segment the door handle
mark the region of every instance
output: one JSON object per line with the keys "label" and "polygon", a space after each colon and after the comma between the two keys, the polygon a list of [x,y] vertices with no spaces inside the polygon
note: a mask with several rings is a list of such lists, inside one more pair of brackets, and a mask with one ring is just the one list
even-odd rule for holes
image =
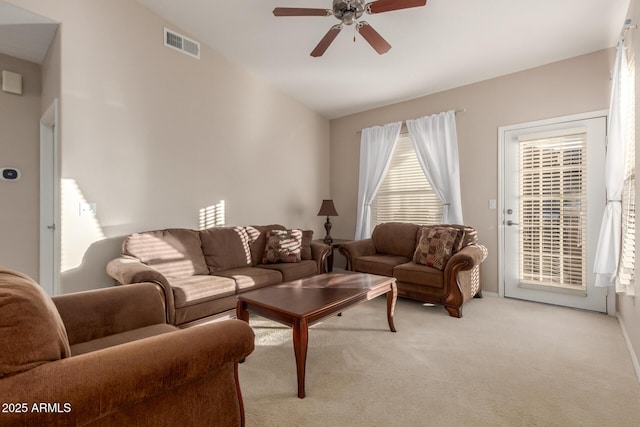
{"label": "door handle", "polygon": [[507,220],[506,223],[507,226],[511,226],[518,225],[520,224],[514,222],[511,220]]}

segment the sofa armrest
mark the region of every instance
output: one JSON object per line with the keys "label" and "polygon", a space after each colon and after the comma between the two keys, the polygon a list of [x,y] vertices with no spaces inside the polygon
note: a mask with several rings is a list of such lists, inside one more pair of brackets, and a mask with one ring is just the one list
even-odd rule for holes
{"label": "sofa armrest", "polygon": [[158,271],[134,258],[125,257],[122,257],[111,260],[107,265],[106,270],[107,274],[115,280],[118,285],[122,285],[145,282],[154,282],[164,284],[170,287],[169,283],[165,276]]}
{"label": "sofa armrest", "polygon": [[65,326],[71,346],[72,345],[156,324],[166,323],[166,312],[163,292],[156,284],[150,283],[136,284],[88,291],[52,297]]}
{"label": "sofa armrest", "polygon": [[372,239],[357,240],[341,244],[338,246],[339,252],[347,259],[347,270],[355,271],[354,262],[356,258],[363,256],[370,256],[376,254],[376,249]]}
{"label": "sofa armrest", "polygon": [[486,259],[487,253],[486,248],[478,243],[465,247],[450,258],[445,267],[444,274],[444,283],[448,290],[444,305],[452,316],[457,317],[461,317],[461,307],[463,303],[477,295],[481,295],[481,287],[479,275],[479,269],[482,262]]}
{"label": "sofa armrest", "polygon": [[116,284],[123,285],[147,282],[151,282],[156,284],[163,290],[166,306],[166,318],[169,323],[175,324],[175,305],[173,292],[169,280],[162,274],[158,271],[134,258],[121,257],[112,260],[108,263],[106,268],[107,274],[115,280]]}
{"label": "sofa armrest", "polygon": [[447,271],[451,271],[455,268],[456,271],[461,271],[470,270],[483,262],[486,257],[486,252],[482,250],[481,245],[475,244],[465,247],[456,253],[449,259],[445,268],[445,275]]}
{"label": "sofa armrest", "polygon": [[[245,321],[228,320],[135,341],[97,351],[44,364],[25,372],[0,380],[0,395],[7,397],[7,402],[25,402],[29,410],[25,413],[0,413],[0,425],[42,425],[53,426],[84,425],[93,422],[102,425],[196,425],[204,419],[220,420],[221,425],[240,425],[243,420],[243,409],[237,374],[237,362],[250,354],[254,348],[254,333]],[[49,411],[35,412],[31,410],[33,404],[58,405]]]}
{"label": "sofa armrest", "polygon": [[323,243],[311,242],[312,257],[314,261],[315,260],[317,264],[317,269],[318,273],[326,273],[326,260],[332,250],[331,246]]}

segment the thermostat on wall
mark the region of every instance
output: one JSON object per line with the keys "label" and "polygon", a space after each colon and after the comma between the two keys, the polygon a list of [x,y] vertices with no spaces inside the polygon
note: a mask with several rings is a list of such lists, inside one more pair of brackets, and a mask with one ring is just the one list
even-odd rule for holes
{"label": "thermostat on wall", "polygon": [[19,180],[21,176],[21,173],[19,169],[8,167],[3,167],[5,168],[0,168],[0,179],[6,181],[15,181]]}

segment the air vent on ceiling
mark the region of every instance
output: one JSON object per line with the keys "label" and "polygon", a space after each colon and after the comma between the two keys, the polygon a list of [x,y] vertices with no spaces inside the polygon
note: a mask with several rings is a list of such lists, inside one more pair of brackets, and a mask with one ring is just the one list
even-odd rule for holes
{"label": "air vent on ceiling", "polygon": [[199,59],[200,57],[200,44],[197,42],[179,34],[165,27],[164,30],[164,40],[165,46],[173,48],[178,50],[186,54]]}

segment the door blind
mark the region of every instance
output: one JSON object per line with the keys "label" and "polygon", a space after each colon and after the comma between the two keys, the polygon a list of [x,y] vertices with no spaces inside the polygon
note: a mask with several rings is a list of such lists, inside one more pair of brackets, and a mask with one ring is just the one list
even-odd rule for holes
{"label": "door blind", "polygon": [[443,210],[442,202],[433,190],[420,165],[411,141],[408,134],[402,134],[399,138],[387,173],[378,191],[372,207],[372,223],[377,224],[388,222],[405,222],[419,224],[435,224],[441,222]]}
{"label": "door blind", "polygon": [[586,188],[586,132],[524,141],[520,142],[519,150],[520,166],[520,208],[519,213],[520,235],[520,281],[524,284],[550,286],[586,290]]}

